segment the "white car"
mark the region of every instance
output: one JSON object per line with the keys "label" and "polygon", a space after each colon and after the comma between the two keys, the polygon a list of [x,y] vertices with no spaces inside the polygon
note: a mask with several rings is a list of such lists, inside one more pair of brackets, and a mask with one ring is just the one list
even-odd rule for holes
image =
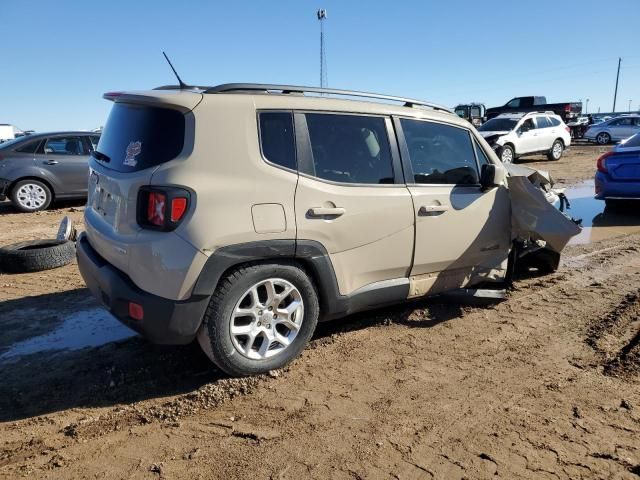
{"label": "white car", "polygon": [[549,160],[559,160],[562,156],[564,150],[570,146],[571,140],[570,129],[559,116],[550,112],[533,112],[529,113],[510,113],[502,114],[488,121],[477,129],[504,163],[511,163],[521,156],[534,154],[546,154]]}

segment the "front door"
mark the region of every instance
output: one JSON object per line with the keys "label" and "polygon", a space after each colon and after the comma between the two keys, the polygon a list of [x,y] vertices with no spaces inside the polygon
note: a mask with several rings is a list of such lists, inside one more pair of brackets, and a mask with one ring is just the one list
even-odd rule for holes
{"label": "front door", "polygon": [[516,145],[516,154],[522,154],[537,151],[537,141],[536,128],[532,118],[528,118],[522,122],[520,126],[516,129],[516,133],[518,136],[518,141]]}
{"label": "front door", "polygon": [[295,197],[297,240],[313,240],[321,243],[329,254],[341,294],[349,295],[364,287],[387,280],[407,278],[413,250],[414,232],[412,198],[402,179],[400,164],[390,119],[382,116],[321,113],[295,113],[296,133],[299,156],[298,161],[300,174]]}
{"label": "front door", "polygon": [[36,164],[50,173],[56,184],[55,189],[57,194],[68,195],[86,195],[88,183],[88,166],[89,152],[81,136],[60,136],[58,137],[49,137],[41,146],[36,158]]}
{"label": "front door", "polygon": [[414,202],[414,213],[416,225],[416,239],[414,260],[411,272],[411,296],[431,294],[487,280],[499,280],[504,276],[511,238],[510,223],[510,202],[507,189],[503,186],[485,191],[480,188],[478,162],[487,163],[488,159],[469,130],[457,126],[413,119],[397,119],[396,124],[399,135],[405,173]]}

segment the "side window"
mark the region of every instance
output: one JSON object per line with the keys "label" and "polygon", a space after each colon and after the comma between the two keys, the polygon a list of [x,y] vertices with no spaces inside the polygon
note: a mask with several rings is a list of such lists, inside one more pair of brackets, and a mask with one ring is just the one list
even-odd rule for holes
{"label": "side window", "polygon": [[514,99],[509,102],[508,102],[507,106],[511,108],[516,108],[520,107],[520,100],[521,99],[518,98]]}
{"label": "side window", "polygon": [[537,117],[536,118],[537,128],[539,129],[543,128],[547,128],[551,126],[551,124],[547,117],[539,116]]}
{"label": "side window", "polygon": [[69,155],[84,155],[88,153],[85,149],[80,137],[56,137],[47,139],[44,148],[44,154]]}
{"label": "side window", "polygon": [[34,140],[36,141],[29,142],[25,145],[15,150],[18,152],[23,153],[35,153],[40,143],[40,140]]}
{"label": "side window", "polygon": [[461,128],[430,122],[406,119],[402,119],[401,122],[414,175],[414,183],[425,184],[477,184],[479,180],[478,169],[469,132]]}
{"label": "side window", "polygon": [[549,117],[549,119],[551,123],[551,125],[555,127],[560,125],[560,120],[554,117]]}
{"label": "side window", "polygon": [[306,116],[316,177],[336,182],[360,184],[393,184],[394,178],[390,146],[384,118],[358,115],[344,115],[307,113]]}
{"label": "side window", "polygon": [[261,112],[259,116],[260,137],[262,152],[265,158],[269,161],[277,165],[291,169],[296,170],[296,158],[293,119],[291,112]]}
{"label": "side window", "polygon": [[97,146],[99,142],[100,137],[96,135],[91,135],[93,136],[89,136],[89,139],[93,150],[96,150]]}
{"label": "side window", "polygon": [[524,121],[520,128],[524,131],[528,130],[532,130],[536,128],[531,118],[529,118]]}
{"label": "side window", "polygon": [[486,155],[484,151],[476,141],[474,140],[473,142],[476,153],[476,154],[478,161],[479,166],[481,169],[483,165],[487,164],[491,164],[491,163]]}

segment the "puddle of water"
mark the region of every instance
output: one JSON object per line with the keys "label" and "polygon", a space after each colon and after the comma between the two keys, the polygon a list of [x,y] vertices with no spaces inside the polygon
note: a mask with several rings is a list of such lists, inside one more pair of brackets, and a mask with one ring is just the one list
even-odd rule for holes
{"label": "puddle of water", "polygon": [[588,180],[584,182],[567,188],[566,193],[572,207],[566,213],[575,218],[582,219],[583,230],[580,234],[572,238],[569,244],[587,244],[630,233],[640,232],[640,215],[630,209],[605,209],[604,201],[594,199],[594,180]]}
{"label": "puddle of water", "polygon": [[0,362],[10,361],[26,355],[47,351],[76,350],[88,347],[95,347],[125,339],[136,334],[117,320],[108,312],[102,308],[92,308],[71,314],[54,330],[46,334],[30,338],[13,344],[9,349],[0,356]]}

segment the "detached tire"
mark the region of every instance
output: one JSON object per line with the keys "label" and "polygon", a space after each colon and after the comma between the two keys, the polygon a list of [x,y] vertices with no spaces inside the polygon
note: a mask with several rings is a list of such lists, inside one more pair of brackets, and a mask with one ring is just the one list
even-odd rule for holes
{"label": "detached tire", "polygon": [[204,352],[221,370],[232,376],[245,376],[263,373],[282,367],[298,356],[306,346],[314,331],[318,320],[319,310],[318,296],[315,287],[303,269],[294,264],[280,264],[251,265],[235,269],[223,278],[212,296],[197,337]]}
{"label": "detached tire", "polygon": [[24,273],[41,271],[61,267],[70,263],[74,260],[76,252],[74,242],[65,240],[38,240],[17,243],[0,247],[0,271],[10,273]]}

